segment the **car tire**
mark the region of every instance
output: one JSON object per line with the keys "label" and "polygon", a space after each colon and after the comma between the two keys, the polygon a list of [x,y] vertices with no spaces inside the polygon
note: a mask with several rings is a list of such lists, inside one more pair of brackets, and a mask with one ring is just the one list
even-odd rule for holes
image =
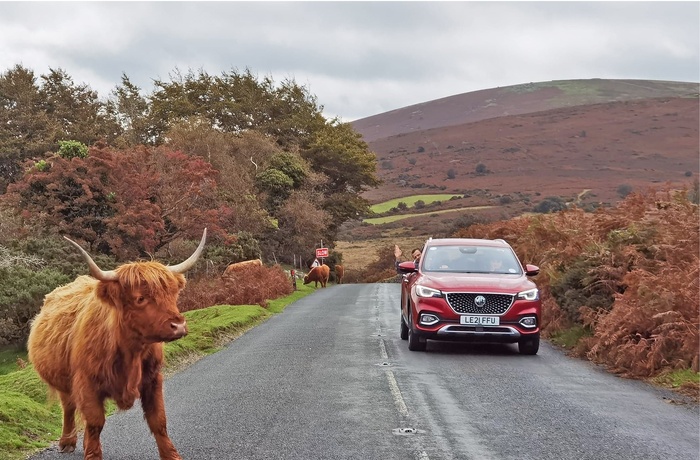
{"label": "car tire", "polygon": [[521,339],[518,343],[519,353],[525,355],[535,355],[538,353],[540,341],[540,335],[538,332],[537,334]]}
{"label": "car tire", "polygon": [[425,351],[427,346],[427,341],[421,341],[417,334],[415,332],[413,328],[412,315],[410,311],[410,305],[409,307],[409,324],[407,333],[408,335],[408,349],[411,351]]}
{"label": "car tire", "polygon": [[409,335],[408,331],[408,327],[405,322],[403,318],[403,315],[400,314],[400,338],[403,340],[407,340]]}

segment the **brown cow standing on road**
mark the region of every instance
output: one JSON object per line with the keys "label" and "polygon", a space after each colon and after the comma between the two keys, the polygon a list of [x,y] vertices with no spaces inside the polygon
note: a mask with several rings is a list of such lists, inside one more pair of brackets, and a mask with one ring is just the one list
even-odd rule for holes
{"label": "brown cow standing on road", "polygon": [[337,284],[342,284],[342,279],[344,275],[344,267],[341,265],[336,264],[335,266],[336,280]]}
{"label": "brown cow standing on road", "polygon": [[63,411],[63,428],[59,446],[60,452],[73,452],[78,441],[74,413],[79,410],[85,422],[84,459],[99,460],[103,459],[100,435],[105,422],[104,400],[111,397],[122,410],[132,407],[136,399],[140,398],[146,421],[155,438],[161,460],[182,460],[167,434],[162,385],[163,342],[176,340],[188,334],[187,324],[176,305],[178,294],[185,285],[184,273],[194,265],[202,252],[206,238],[206,228],[198,247],[186,261],[174,266],[165,266],[155,261],[124,264],[111,271],[102,271],[78,244],[68,239],[82,254],[90,268],[91,276],[80,276],[74,281],[47,294],[42,309],[32,322],[28,343],[29,358],[39,375],[51,388],[59,393]]}
{"label": "brown cow standing on road", "polygon": [[313,281],[315,283],[315,287],[318,287],[318,283],[320,282],[322,287],[325,288],[329,278],[330,274],[330,267],[324,263],[323,265],[316,267],[312,268],[308,274],[304,276],[304,285],[308,284]]}

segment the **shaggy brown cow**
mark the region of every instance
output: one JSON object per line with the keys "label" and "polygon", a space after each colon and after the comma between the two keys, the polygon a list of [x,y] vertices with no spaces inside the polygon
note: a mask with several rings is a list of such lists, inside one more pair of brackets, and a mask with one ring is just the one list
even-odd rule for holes
{"label": "shaggy brown cow", "polygon": [[308,284],[313,281],[315,283],[315,287],[318,287],[318,283],[320,282],[321,286],[325,288],[329,278],[330,272],[330,267],[324,263],[323,265],[316,267],[312,268],[308,274],[304,276],[304,285]]}
{"label": "shaggy brown cow", "polygon": [[342,279],[344,275],[344,268],[342,265],[336,264],[335,266],[336,280],[337,284],[342,284]]}
{"label": "shaggy brown cow", "polygon": [[155,438],[161,459],[182,460],[167,434],[162,385],[163,342],[177,340],[188,333],[186,321],[176,306],[177,296],[186,283],[183,274],[195,264],[203,249],[206,238],[206,228],[199,245],[189,258],[178,265],[166,266],[154,261],[124,264],[111,271],[102,271],[80,246],[67,238],[82,254],[90,269],[91,276],[82,276],[46,295],[43,307],[32,323],[28,343],[29,358],[41,378],[59,394],[63,410],[63,428],[59,446],[60,452],[74,452],[77,442],[75,412],[79,410],[85,422],[84,443],[84,459],[103,459],[100,435],[105,422],[104,400],[112,398],[120,409],[129,409],[139,397],[146,421]]}
{"label": "shaggy brown cow", "polygon": [[237,273],[246,271],[249,267],[254,266],[263,266],[261,259],[254,259],[237,263],[229,264],[223,273],[222,277],[229,277],[233,276]]}

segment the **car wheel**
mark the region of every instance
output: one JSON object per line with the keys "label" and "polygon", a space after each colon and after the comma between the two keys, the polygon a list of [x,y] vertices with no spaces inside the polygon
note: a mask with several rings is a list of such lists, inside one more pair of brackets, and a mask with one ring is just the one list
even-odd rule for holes
{"label": "car wheel", "polygon": [[539,349],[540,337],[539,333],[522,339],[518,343],[518,345],[520,354],[527,355],[536,355]]}
{"label": "car wheel", "polygon": [[418,336],[413,329],[412,315],[410,311],[410,305],[409,308],[409,324],[407,333],[408,335],[408,347],[410,351],[426,351],[427,341],[421,341]]}
{"label": "car wheel", "polygon": [[403,341],[408,339],[408,327],[405,322],[403,318],[403,315],[400,314],[400,337]]}

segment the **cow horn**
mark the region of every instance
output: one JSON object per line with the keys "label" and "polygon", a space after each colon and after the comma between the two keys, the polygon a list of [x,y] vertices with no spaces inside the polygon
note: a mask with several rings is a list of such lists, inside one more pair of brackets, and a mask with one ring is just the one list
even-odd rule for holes
{"label": "cow horn", "polygon": [[172,266],[166,266],[170,271],[174,273],[184,273],[194,266],[202,252],[205,244],[206,239],[207,229],[205,228],[199,245],[193,254],[186,260],[179,264]]}
{"label": "cow horn", "polygon": [[102,281],[114,281],[118,280],[118,276],[115,270],[105,271],[101,270],[93,260],[89,254],[79,245],[75,242],[68,238],[69,237],[64,236],[65,239],[78,249],[89,266],[90,274],[95,278]]}

